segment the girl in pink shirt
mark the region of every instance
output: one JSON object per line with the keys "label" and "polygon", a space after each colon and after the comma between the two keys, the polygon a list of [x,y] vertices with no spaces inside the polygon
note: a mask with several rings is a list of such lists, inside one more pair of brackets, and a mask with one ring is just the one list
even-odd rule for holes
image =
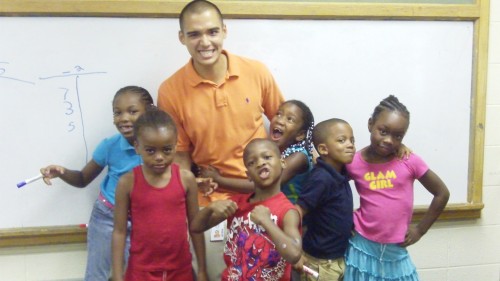
{"label": "girl in pink shirt", "polygon": [[[416,269],[409,256],[406,247],[417,242],[428,230],[441,213],[446,205],[449,197],[449,192],[446,186],[442,181],[426,164],[420,157],[412,153],[405,159],[399,159],[396,154],[400,149],[409,125],[410,114],[406,108],[396,97],[391,95],[385,99],[377,106],[368,122],[371,144],[355,154],[352,164],[347,165],[348,173],[354,181],[360,197],[360,207],[354,213],[355,235],[350,239],[346,257],[346,268],[344,281],[368,280],[372,281],[383,280],[419,280]],[[413,211],[413,184],[416,178],[434,197],[426,213],[420,222],[415,225],[410,225]]]}

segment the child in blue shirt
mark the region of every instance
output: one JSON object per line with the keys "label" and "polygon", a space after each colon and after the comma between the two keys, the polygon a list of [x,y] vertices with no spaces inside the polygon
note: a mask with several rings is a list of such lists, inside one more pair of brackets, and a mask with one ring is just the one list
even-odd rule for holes
{"label": "child in blue shirt", "polygon": [[[92,159],[80,170],[71,170],[59,165],[50,165],[40,169],[45,183],[51,186],[51,179],[58,177],[70,185],[81,188],[85,187],[95,179],[107,165],[108,171],[100,185],[100,193],[94,205],[88,226],[87,235],[87,246],[88,254],[85,281],[92,281],[109,280],[111,267],[111,242],[113,227],[113,212],[115,201],[115,190],[119,177],[141,163],[141,157],[137,155],[133,146],[134,136],[133,130],[136,119],[149,107],[153,105],[153,99],[147,90],[136,86],[128,86],[119,90],[115,95],[112,102],[113,122],[119,133],[103,140],[94,151]],[[129,241],[125,251],[126,258],[128,256]]]}

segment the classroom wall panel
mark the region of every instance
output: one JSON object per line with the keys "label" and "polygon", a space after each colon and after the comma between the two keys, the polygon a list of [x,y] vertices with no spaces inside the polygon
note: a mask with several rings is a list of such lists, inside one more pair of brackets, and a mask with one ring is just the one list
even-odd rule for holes
{"label": "classroom wall panel", "polygon": [[489,53],[489,59],[490,63],[496,64],[500,64],[500,31],[499,33],[500,27],[500,21],[495,21],[497,22],[491,22],[490,25],[490,32],[489,49],[491,50]]}
{"label": "classroom wall panel", "polygon": [[499,145],[500,141],[500,135],[495,132],[500,128],[500,126],[499,128],[497,120],[500,120],[500,105],[488,105],[487,108],[486,116],[487,128],[485,131],[485,146]]}
{"label": "classroom wall panel", "polygon": [[[485,194],[488,194],[488,197],[485,197],[484,204],[490,204],[492,207],[484,209],[484,215],[479,221],[481,225],[490,226],[496,226],[500,225],[500,216],[497,214],[500,214],[500,204],[498,204],[500,196],[500,183],[499,176],[496,176],[496,180],[495,183],[489,186],[485,185],[484,190]],[[497,163],[500,156],[500,147],[494,148],[493,156],[497,156]],[[491,149],[487,149],[486,151],[491,152]],[[484,163],[489,165],[489,162]]]}
{"label": "classroom wall panel", "polygon": [[447,280],[448,270],[446,269],[424,269],[420,271],[419,272],[419,276],[421,280],[430,281],[440,281]]}
{"label": "classroom wall panel", "polygon": [[500,280],[500,265],[496,264],[486,264],[488,265],[471,266],[456,268],[449,269],[448,276],[448,280],[464,281],[475,280],[490,280],[494,281],[496,280]]}
{"label": "classroom wall panel", "polygon": [[[488,74],[488,86],[487,91],[490,93],[500,93],[500,79],[497,79],[497,77],[500,77],[500,63],[496,63],[498,64],[491,64],[489,65]],[[500,95],[488,95],[487,98],[487,104],[492,105],[500,105]],[[499,32],[500,34],[500,30],[499,28]]]}
{"label": "classroom wall panel", "polygon": [[[497,238],[500,237],[500,225],[495,225],[491,226],[486,226],[478,228],[467,227],[456,229],[448,229],[449,233],[448,246],[449,244],[449,254],[450,266],[458,266],[479,265],[493,263],[500,264],[500,256],[498,250],[500,247],[500,240]],[[481,237],[481,239],[471,239],[471,237]]]}
{"label": "classroom wall panel", "polygon": [[79,281],[83,280],[87,256],[85,244],[73,244],[71,245],[61,245],[45,246],[27,247],[5,248],[0,249],[0,276],[2,281],[70,281]]}

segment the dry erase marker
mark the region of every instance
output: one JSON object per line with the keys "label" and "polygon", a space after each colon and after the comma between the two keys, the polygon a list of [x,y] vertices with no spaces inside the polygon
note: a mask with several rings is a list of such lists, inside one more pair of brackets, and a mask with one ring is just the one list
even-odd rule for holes
{"label": "dry erase marker", "polygon": [[17,184],[17,187],[20,188],[27,184],[31,183],[40,179],[44,177],[42,176],[44,175],[40,174],[36,176],[25,180]]}
{"label": "dry erase marker", "polygon": [[82,228],[88,228],[88,224],[80,224],[79,227]]}
{"label": "dry erase marker", "polygon": [[319,275],[319,273],[304,265],[303,266],[303,271],[308,274],[312,276],[316,279],[318,279]]}

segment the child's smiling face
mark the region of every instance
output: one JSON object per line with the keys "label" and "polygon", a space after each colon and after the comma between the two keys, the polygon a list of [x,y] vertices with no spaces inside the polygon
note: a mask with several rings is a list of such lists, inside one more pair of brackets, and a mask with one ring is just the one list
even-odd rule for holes
{"label": "child's smiling face", "polygon": [[304,115],[300,107],[290,102],[285,102],[287,103],[282,104],[276,114],[272,119],[270,125],[270,139],[276,143],[280,149],[282,151],[291,145],[305,139],[305,130],[303,130],[304,122]]}
{"label": "child's smiling face", "polygon": [[374,120],[370,118],[368,126],[370,134],[370,138],[371,142],[370,146],[370,150],[380,157],[388,157],[395,154],[400,147],[409,125],[409,119],[398,111],[392,111],[384,110]]}
{"label": "child's smiling face", "polygon": [[133,130],[135,121],[146,111],[146,105],[139,94],[131,92],[127,92],[118,96],[117,96],[113,102],[113,122],[116,127],[121,134],[130,142],[134,139],[134,134]]}

